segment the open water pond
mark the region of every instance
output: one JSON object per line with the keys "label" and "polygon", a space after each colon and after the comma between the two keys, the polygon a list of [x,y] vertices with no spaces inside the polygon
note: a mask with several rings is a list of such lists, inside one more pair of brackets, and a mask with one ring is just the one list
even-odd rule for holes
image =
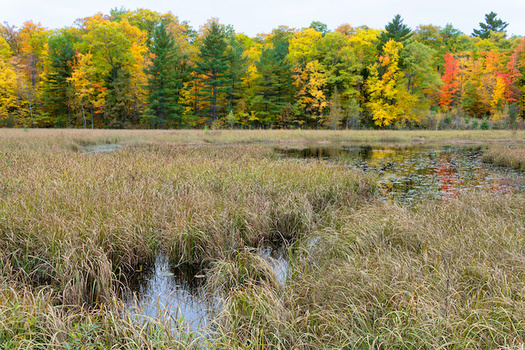
{"label": "open water pond", "polygon": [[506,168],[496,167],[482,162],[483,147],[470,147],[448,146],[443,147],[421,146],[396,147],[378,146],[370,146],[322,147],[311,147],[300,149],[281,149],[277,151],[286,156],[308,161],[331,161],[338,164],[360,169],[366,172],[373,172],[378,175],[380,191],[388,198],[394,199],[404,204],[409,204],[421,198],[451,198],[464,191],[478,190],[493,192],[524,191],[525,185],[523,174]]}
{"label": "open water pond", "polygon": [[148,264],[142,265],[142,269],[129,275],[123,282],[129,289],[125,291],[122,297],[130,313],[145,318],[158,318],[163,314],[180,321],[191,329],[195,330],[204,328],[207,324],[209,312],[212,305],[207,299],[203,288],[205,281],[202,272],[195,268],[184,266],[174,266],[166,256],[159,256],[155,261]]}

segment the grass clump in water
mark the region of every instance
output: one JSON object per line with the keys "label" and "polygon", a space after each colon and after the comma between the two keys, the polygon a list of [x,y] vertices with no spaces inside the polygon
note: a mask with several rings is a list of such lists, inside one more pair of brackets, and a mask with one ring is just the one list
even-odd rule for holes
{"label": "grass clump in water", "polygon": [[484,162],[491,163],[498,166],[503,166],[513,168],[518,170],[525,171],[525,147],[496,146],[492,146],[484,153],[482,159]]}

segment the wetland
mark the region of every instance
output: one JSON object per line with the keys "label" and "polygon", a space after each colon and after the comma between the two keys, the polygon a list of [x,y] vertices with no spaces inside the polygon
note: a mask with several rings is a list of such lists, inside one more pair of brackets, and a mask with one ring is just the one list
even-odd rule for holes
{"label": "wetland", "polygon": [[493,132],[483,134],[485,142],[471,143],[477,132],[460,134],[461,140],[439,133],[423,135],[438,142],[410,142],[416,134],[403,133],[301,132],[153,132],[12,130],[2,134],[0,146],[0,342],[7,348],[247,348],[336,348],[417,347],[421,348],[518,347],[524,343],[525,275],[522,246],[525,239],[525,199],[523,193],[523,174],[517,166],[490,165],[491,159],[509,159],[508,164],[520,164],[523,136]]}

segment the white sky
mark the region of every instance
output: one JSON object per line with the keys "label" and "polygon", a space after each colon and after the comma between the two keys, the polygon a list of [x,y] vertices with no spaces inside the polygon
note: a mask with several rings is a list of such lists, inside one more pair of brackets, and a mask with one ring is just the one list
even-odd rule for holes
{"label": "white sky", "polygon": [[24,21],[31,20],[49,28],[59,28],[72,25],[75,19],[90,16],[98,12],[109,13],[110,9],[124,7],[128,9],[145,8],[161,12],[170,11],[182,21],[187,20],[196,30],[211,17],[218,17],[221,23],[234,25],[236,32],[242,32],[250,36],[254,36],[259,33],[267,33],[281,24],[294,28],[307,27],[313,21],[325,22],[331,31],[344,22],[354,26],[364,25],[381,30],[398,12],[403,18],[405,24],[414,29],[421,24],[431,24],[443,26],[449,23],[470,36],[474,27],[479,29],[479,22],[484,22],[484,15],[492,11],[496,12],[499,18],[509,23],[506,31],[510,34],[525,36],[525,0],[479,0],[475,1],[455,0],[399,0],[395,1],[381,0],[267,0],[153,0],[149,1],[139,0],[81,0],[75,3],[71,0],[0,0],[0,22],[6,21],[11,25],[21,26]]}

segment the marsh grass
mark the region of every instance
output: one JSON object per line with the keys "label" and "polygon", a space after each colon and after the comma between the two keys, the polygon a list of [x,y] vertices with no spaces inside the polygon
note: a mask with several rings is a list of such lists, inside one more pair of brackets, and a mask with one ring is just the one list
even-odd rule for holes
{"label": "marsh grass", "polygon": [[523,248],[525,228],[525,199],[521,197],[476,195],[437,203],[423,203],[413,211],[388,203],[377,203],[349,214],[337,213],[339,224],[315,232],[297,242],[292,263],[292,272],[283,293],[276,287],[259,283],[245,283],[242,289],[234,288],[219,320],[219,347],[242,348],[257,344],[270,348],[386,348],[448,348],[452,349],[475,348],[518,348],[525,343],[525,270],[523,262]]}
{"label": "marsh grass", "polygon": [[[142,349],[165,348],[280,348],[285,349],[340,348],[514,348],[525,344],[525,264],[523,259],[525,200],[522,195],[476,194],[440,202],[424,202],[410,209],[377,200],[375,178],[339,165],[325,162],[300,162],[278,157],[271,148],[258,143],[376,141],[408,140],[415,136],[438,142],[454,135],[455,141],[475,139],[477,133],[416,133],[270,131],[266,132],[180,131],[94,131],[0,130],[0,344],[2,348],[68,348],[100,349],[105,348]],[[222,295],[222,308],[211,323],[210,339],[205,341],[168,316],[142,324],[125,312],[114,292],[118,274],[137,269],[161,253],[180,264],[197,264],[207,268],[207,290]],[[266,242],[289,242],[290,270],[285,284],[279,283],[268,261],[257,255],[255,248]],[[87,145],[118,144],[126,146],[109,153],[85,153]],[[485,139],[507,140],[520,135],[483,131]]]}
{"label": "marsh grass", "polygon": [[[326,211],[334,207],[362,206],[375,195],[374,179],[343,167],[331,167],[325,164],[308,164],[276,158],[271,148],[254,145],[205,146],[150,142],[120,149],[110,153],[86,153],[76,148],[95,144],[114,143],[114,139],[103,133],[83,141],[74,133],[54,142],[46,138],[31,139],[15,136],[0,145],[2,168],[0,180],[4,190],[0,200],[0,245],[1,251],[0,276],[16,286],[10,293],[18,293],[22,303],[43,302],[58,314],[69,317],[63,306],[68,305],[99,313],[101,305],[107,305],[113,300],[117,274],[136,269],[162,252],[180,264],[199,264],[203,266],[234,255],[248,247],[256,247],[262,243],[296,239],[321,225]],[[44,299],[27,299],[33,292],[37,295],[43,287],[46,291]],[[112,315],[118,315],[118,307],[107,311]],[[42,335],[36,343],[45,341],[50,335]]]}
{"label": "marsh grass", "polygon": [[95,309],[77,305],[64,305],[56,306],[53,291],[48,288],[43,288],[38,291],[19,286],[11,286],[6,283],[0,283],[0,344],[2,349],[107,349],[111,348],[126,349],[157,349],[161,348],[176,349],[197,349],[203,346],[203,338],[187,329],[183,324],[166,315],[146,322],[123,312],[123,307],[117,300],[113,300]]}
{"label": "marsh grass", "polygon": [[525,171],[525,147],[521,146],[503,146],[493,146],[488,149],[483,155],[483,161],[489,163],[499,166],[504,166],[523,171]]}
{"label": "marsh grass", "polygon": [[276,161],[269,158],[268,150],[257,147],[223,147],[208,149],[154,144],[107,154],[86,154],[67,151],[49,153],[35,150],[9,155],[12,159],[8,175],[21,185],[3,198],[0,213],[1,242],[10,256],[6,263],[12,271],[23,273],[37,284],[46,281],[61,288],[66,304],[103,301],[109,297],[112,272],[119,268],[130,269],[153,258],[161,250],[180,263],[199,264],[245,246],[256,246],[263,241],[290,239],[312,230],[323,215],[323,211],[331,205],[348,206],[359,205],[374,193],[373,180],[344,168],[334,168],[319,164],[305,164],[284,160]]}
{"label": "marsh grass", "polygon": [[29,129],[25,131],[18,129],[0,129],[0,138],[4,147],[27,148],[41,147],[56,148],[67,148],[74,151],[82,151],[84,147],[105,144],[119,144],[129,146],[159,142],[167,144],[204,145],[257,144],[297,144],[328,143],[332,144],[367,143],[405,144],[416,143],[495,143],[520,142],[525,140],[525,133],[506,130],[451,130],[443,131],[421,130],[406,131],[370,130],[303,130],[299,129],[291,130],[199,130],[96,130],[74,129]]}

